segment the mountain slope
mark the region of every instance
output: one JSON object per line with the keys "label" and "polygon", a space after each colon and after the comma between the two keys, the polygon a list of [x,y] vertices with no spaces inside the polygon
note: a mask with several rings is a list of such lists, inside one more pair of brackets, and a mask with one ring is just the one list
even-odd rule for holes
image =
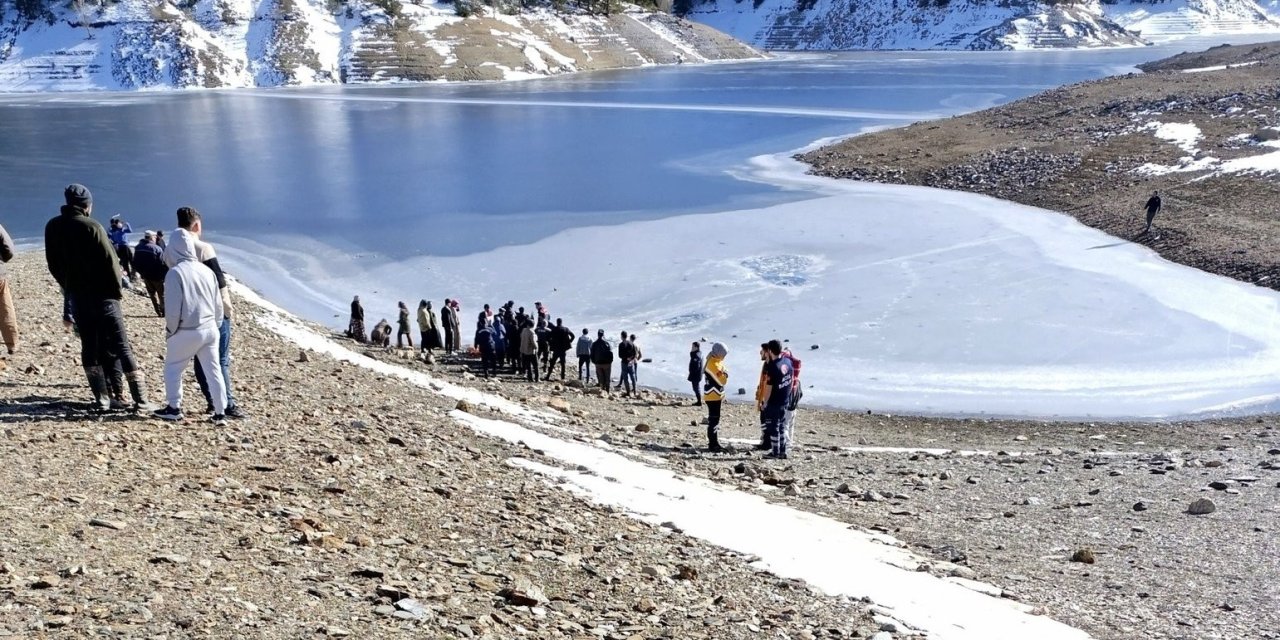
{"label": "mountain slope", "polygon": [[1026,0],[693,0],[680,8],[687,16],[762,48],[776,50],[927,49],[1025,49],[1065,47],[1138,46],[1154,41],[1206,34],[1280,32],[1280,9],[1276,0],[1189,0],[1104,2],[1097,0],[1040,3]]}
{"label": "mountain slope", "polygon": [[[756,51],[706,26],[632,7],[602,15],[571,8],[558,13],[546,8],[512,13],[448,4],[404,4],[391,0],[203,0],[156,4],[149,0],[126,0],[85,7],[83,16],[73,9],[55,8],[34,16],[19,11],[13,2],[0,0],[0,90],[15,91],[246,87],[404,81],[514,79],[585,70],[760,57]],[[466,19],[456,14],[479,11]]]}

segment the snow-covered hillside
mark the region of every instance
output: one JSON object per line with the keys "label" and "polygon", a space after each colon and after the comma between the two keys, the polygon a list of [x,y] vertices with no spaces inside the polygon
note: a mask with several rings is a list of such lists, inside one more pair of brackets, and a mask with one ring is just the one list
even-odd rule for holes
{"label": "snow-covered hillside", "polygon": [[1155,41],[1198,35],[1280,32],[1280,3],[1276,0],[1086,0],[1046,3],[1023,0],[691,0],[688,16],[764,49],[781,50],[920,49],[1019,49],[1142,45]]}
{"label": "snow-covered hillside", "polygon": [[182,0],[178,1],[134,0],[81,4],[81,14],[72,8],[56,9],[36,19],[21,16],[13,3],[0,0],[0,91],[25,91],[241,87],[406,81],[515,79],[582,70],[759,57],[752,49],[703,25],[631,7],[608,16],[535,10],[509,15],[483,7],[468,19],[457,16],[453,3],[416,4],[369,0]]}

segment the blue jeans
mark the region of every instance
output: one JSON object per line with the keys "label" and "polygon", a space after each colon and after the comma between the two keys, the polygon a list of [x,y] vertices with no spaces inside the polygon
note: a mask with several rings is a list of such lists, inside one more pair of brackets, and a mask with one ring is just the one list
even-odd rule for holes
{"label": "blue jeans", "polygon": [[[236,406],[231,384],[230,351],[232,328],[230,318],[224,318],[219,326],[219,355],[220,363],[226,388],[226,404],[228,408]],[[212,401],[207,382],[198,357],[193,359],[197,381],[203,395],[208,403],[212,405]]]}
{"label": "blue jeans", "polygon": [[634,361],[622,363],[621,379],[621,383],[625,391],[634,393],[637,389],[637,363]]}

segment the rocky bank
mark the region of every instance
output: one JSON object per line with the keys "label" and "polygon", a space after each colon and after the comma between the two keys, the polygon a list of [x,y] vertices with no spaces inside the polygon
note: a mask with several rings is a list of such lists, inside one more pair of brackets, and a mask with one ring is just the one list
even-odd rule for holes
{"label": "rocky bank", "polygon": [[[1280,43],[1215,48],[1143,66],[1147,71],[1062,87],[993,109],[856,137],[799,156],[819,176],[918,185],[973,192],[1061,212],[1122,239],[1150,246],[1169,260],[1263,286],[1280,288],[1280,230],[1275,215],[1280,196],[1280,164],[1275,141],[1280,137]],[[1161,191],[1164,207],[1156,221],[1157,233],[1143,234],[1144,204],[1154,190]]]}

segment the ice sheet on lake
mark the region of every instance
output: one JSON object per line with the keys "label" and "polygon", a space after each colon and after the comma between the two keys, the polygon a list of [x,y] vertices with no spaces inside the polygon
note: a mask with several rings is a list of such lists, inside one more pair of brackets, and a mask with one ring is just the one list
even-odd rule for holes
{"label": "ice sheet on lake", "polygon": [[754,159],[754,178],[816,193],[812,199],[761,209],[684,216],[619,225],[572,229],[535,243],[455,258],[424,257],[365,270],[329,248],[302,244],[284,266],[263,256],[280,256],[281,250],[232,240],[233,257],[268,295],[314,318],[342,314],[352,294],[360,294],[373,321],[402,300],[461,296],[466,338],[480,304],[515,299],[527,308],[539,299],[578,332],[581,328],[636,331],[650,364],[640,365],[639,383],[684,391],[688,346],[692,340],[724,341],[729,348],[730,389],[755,387],[758,344],[772,337],[788,340],[803,359],[807,402],[858,409],[898,412],[1112,418],[1181,416],[1280,410],[1280,294],[1167,262],[1152,252],[1082,225],[1067,216],[979,196],[929,189],[828,180],[804,175],[802,166],[781,155]]}

